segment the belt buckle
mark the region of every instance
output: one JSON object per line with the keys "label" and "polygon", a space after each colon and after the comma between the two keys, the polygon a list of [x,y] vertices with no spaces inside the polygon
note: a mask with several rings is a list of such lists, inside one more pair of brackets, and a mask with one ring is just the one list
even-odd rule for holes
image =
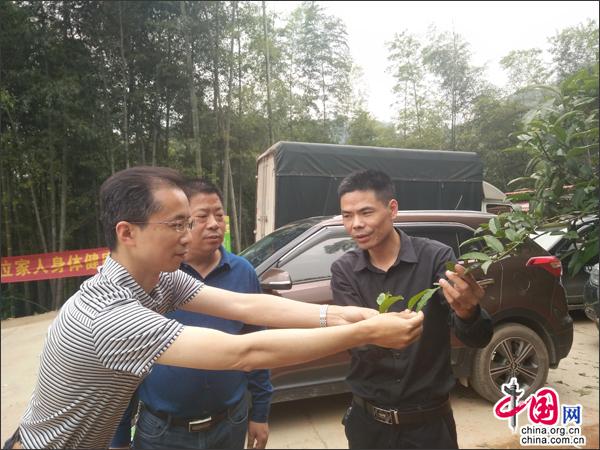
{"label": "belt buckle", "polygon": [[373,406],[373,414],[375,419],[383,423],[391,425],[392,424],[397,423],[398,419],[396,410],[389,410],[377,407],[378,406]]}
{"label": "belt buckle", "polygon": [[191,421],[188,424],[188,431],[191,432],[201,431],[209,427],[211,420],[212,422],[212,418],[210,415],[209,417],[202,419]]}

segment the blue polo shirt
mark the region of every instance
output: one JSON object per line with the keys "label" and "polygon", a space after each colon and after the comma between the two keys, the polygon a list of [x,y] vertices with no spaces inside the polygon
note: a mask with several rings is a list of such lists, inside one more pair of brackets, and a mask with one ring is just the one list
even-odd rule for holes
{"label": "blue polo shirt", "polygon": [[[152,410],[166,412],[178,417],[199,418],[204,417],[220,412],[240,402],[247,390],[251,393],[252,405],[250,421],[267,423],[272,393],[269,370],[255,370],[250,372],[234,371],[209,371],[156,364],[138,388],[139,399]],[[253,267],[246,259],[229,253],[221,246],[221,260],[215,269],[205,278],[189,265],[182,263],[181,270],[211,286],[238,292],[251,293],[261,293],[260,284]],[[174,319],[182,324],[219,330],[231,334],[241,334],[261,330],[263,328],[217,317],[180,310],[166,314],[166,317]],[[125,415],[113,440],[115,446],[120,442],[128,442],[131,407]]]}

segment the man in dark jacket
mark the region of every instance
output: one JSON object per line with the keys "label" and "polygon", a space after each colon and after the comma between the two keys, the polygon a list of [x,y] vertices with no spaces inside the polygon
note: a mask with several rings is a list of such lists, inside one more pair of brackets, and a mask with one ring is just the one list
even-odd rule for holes
{"label": "man in dark jacket", "polygon": [[366,170],[353,173],[343,180],[338,190],[344,226],[359,247],[346,253],[331,265],[334,304],[377,308],[377,295],[388,292],[406,299],[393,305],[391,310],[402,311],[411,297],[439,281],[443,294],[436,293],[424,307],[425,318],[422,339],[401,350],[392,350],[374,346],[359,347],[350,350],[352,356],[350,372],[347,379],[355,397],[344,419],[349,448],[458,448],[456,430],[448,395],[455,382],[450,363],[450,329],[465,345],[483,348],[490,340],[493,332],[490,315],[478,304],[485,292],[470,275],[465,275],[463,266],[457,266],[456,272],[446,271],[445,262],[456,260],[452,249],[437,241],[409,236],[393,227],[393,222],[398,210],[398,201],[394,199],[393,184],[387,175],[378,171]]}

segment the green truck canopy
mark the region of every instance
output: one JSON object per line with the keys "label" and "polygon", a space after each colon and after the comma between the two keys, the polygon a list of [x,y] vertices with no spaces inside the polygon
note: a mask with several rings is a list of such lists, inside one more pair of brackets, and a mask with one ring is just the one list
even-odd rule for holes
{"label": "green truck canopy", "polygon": [[477,154],[472,152],[404,149],[311,143],[289,142],[282,141],[275,144],[260,157],[274,156],[275,185],[276,189],[275,212],[275,228],[298,219],[314,216],[336,214],[340,212],[337,188],[344,177],[354,171],[370,168],[380,170],[388,174],[394,183],[400,210],[429,209],[457,209],[480,210],[483,196],[483,163]]}

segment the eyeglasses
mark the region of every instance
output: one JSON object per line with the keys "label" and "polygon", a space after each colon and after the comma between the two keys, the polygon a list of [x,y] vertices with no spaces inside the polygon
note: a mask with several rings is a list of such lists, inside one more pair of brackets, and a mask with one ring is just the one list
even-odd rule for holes
{"label": "eyeglasses", "polygon": [[178,233],[182,233],[188,230],[192,230],[195,224],[195,220],[192,218],[185,220],[179,220],[160,222],[128,222],[134,224],[141,224],[145,225],[154,224],[159,224],[166,225]]}

